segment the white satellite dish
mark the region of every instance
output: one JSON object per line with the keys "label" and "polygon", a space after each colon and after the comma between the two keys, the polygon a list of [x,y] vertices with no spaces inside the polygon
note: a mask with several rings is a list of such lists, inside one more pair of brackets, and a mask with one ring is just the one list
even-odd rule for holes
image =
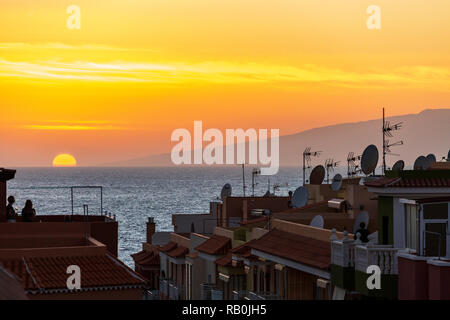
{"label": "white satellite dish", "polygon": [[402,160],[397,161],[394,165],[393,164],[392,171],[403,171],[405,166],[405,162]]}
{"label": "white satellite dish", "polygon": [[222,199],[226,197],[230,197],[232,193],[232,188],[230,184],[228,183],[226,183],[223,187],[221,191],[221,197]]}
{"label": "white satellite dish", "polygon": [[369,213],[366,211],[361,211],[357,217],[354,223],[353,229],[353,233],[355,233],[360,227],[361,222],[364,222],[365,224],[365,228],[368,229],[369,222],[370,218]]}
{"label": "white satellite dish", "polygon": [[378,161],[379,157],[379,153],[377,147],[374,145],[369,145],[364,151],[361,158],[361,169],[364,174],[368,175],[373,173],[376,168]]}
{"label": "white satellite dish", "polygon": [[311,227],[322,228],[324,227],[324,220],[322,216],[321,215],[317,215],[311,220],[310,225]]}
{"label": "white satellite dish", "polygon": [[419,156],[416,160],[414,164],[414,170],[426,170],[430,167],[430,163],[429,159],[424,156]]}
{"label": "white satellite dish", "polygon": [[331,189],[334,191],[338,191],[342,186],[343,179],[341,174],[336,174],[333,178],[331,186]]}
{"label": "white satellite dish", "polygon": [[297,208],[302,207],[306,205],[308,200],[308,192],[306,188],[302,186],[300,187],[298,187],[295,191],[292,198],[292,204],[294,208]]}
{"label": "white satellite dish", "polygon": [[429,160],[430,164],[437,162],[436,161],[436,156],[433,154],[429,154],[425,157]]}

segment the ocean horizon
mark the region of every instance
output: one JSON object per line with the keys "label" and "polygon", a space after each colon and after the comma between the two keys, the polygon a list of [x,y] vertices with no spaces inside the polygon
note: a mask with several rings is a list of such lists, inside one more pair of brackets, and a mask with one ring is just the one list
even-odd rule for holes
{"label": "ocean horizon", "polygon": [[[119,258],[129,266],[134,267],[131,255],[141,250],[146,234],[146,224],[148,217],[154,217],[158,231],[173,231],[171,215],[177,213],[208,213],[210,202],[218,199],[223,185],[229,182],[233,188],[232,194],[238,196],[243,195],[242,167],[236,166],[232,167],[77,167],[73,168],[29,167],[17,168],[16,178],[8,183],[8,195],[14,195],[19,212],[28,198],[32,200],[38,215],[71,214],[70,186],[103,186],[103,210],[117,217],[119,225],[119,235],[118,244]],[[276,176],[256,176],[255,196],[262,196],[267,192],[269,185],[272,193],[275,185],[279,185],[275,195],[286,195],[302,184],[301,167],[282,167]],[[93,189],[74,189],[74,214],[83,214],[83,205],[88,205],[90,215],[100,214],[100,191]],[[246,196],[252,195],[252,166],[246,166],[245,170]],[[337,172],[342,174],[343,168],[338,168]]]}

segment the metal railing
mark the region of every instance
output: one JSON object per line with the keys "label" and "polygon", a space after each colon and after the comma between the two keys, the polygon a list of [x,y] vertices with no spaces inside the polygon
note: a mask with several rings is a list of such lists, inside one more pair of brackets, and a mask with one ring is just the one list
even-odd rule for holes
{"label": "metal railing", "polygon": [[249,300],[281,300],[282,298],[276,294],[264,292],[260,292],[258,293],[250,291],[248,295]]}
{"label": "metal railing", "polygon": [[143,301],[144,300],[160,300],[160,298],[159,294],[160,294],[158,290],[147,290],[144,295]]}
{"label": "metal railing", "polygon": [[201,300],[223,300],[223,292],[221,289],[217,288],[215,284],[205,283],[204,283],[200,285],[201,287]]}
{"label": "metal railing", "polygon": [[241,290],[237,291],[233,291],[233,299],[236,300],[281,300],[284,298],[276,294],[265,292],[256,292],[244,290]]}

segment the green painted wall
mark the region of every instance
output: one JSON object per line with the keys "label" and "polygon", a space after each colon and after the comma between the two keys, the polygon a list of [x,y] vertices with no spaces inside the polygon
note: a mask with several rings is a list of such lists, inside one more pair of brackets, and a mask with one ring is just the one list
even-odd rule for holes
{"label": "green painted wall", "polygon": [[[388,234],[388,244],[393,244],[394,241],[393,236],[393,197],[378,196],[378,212],[377,216],[378,230],[378,241],[381,245],[383,242],[384,233],[387,232]],[[388,230],[383,230],[383,217],[388,217],[389,221],[389,225]]]}
{"label": "green painted wall", "polygon": [[356,270],[355,273],[355,290],[360,293],[366,296],[376,298],[380,298],[394,300],[398,299],[398,275],[381,275],[381,289],[377,289],[369,290],[366,283],[369,275],[363,272]]}
{"label": "green painted wall", "polygon": [[332,285],[334,285],[344,289],[353,291],[354,289],[354,279],[355,281],[354,272],[354,268],[348,267],[344,267],[332,264],[330,268],[331,277],[331,281]]}

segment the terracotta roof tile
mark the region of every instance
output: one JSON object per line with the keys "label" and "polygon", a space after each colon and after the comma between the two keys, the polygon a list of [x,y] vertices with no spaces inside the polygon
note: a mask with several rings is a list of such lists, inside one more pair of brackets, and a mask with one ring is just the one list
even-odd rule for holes
{"label": "terracotta roof tile", "polygon": [[175,258],[180,258],[185,256],[189,251],[189,249],[185,247],[181,246],[178,246],[178,247],[171,251],[170,251],[167,253],[170,257]]}
{"label": "terracotta roof tile", "polygon": [[277,229],[274,229],[250,244],[250,248],[257,250],[303,264],[321,269],[329,269],[331,258],[331,251],[329,242],[319,240],[299,235],[282,231]]}
{"label": "terracotta roof tile", "polygon": [[435,162],[431,164],[429,170],[450,170],[450,161],[447,161],[443,162]]}
{"label": "terracotta roof tile", "polygon": [[397,188],[446,188],[450,187],[450,178],[389,178],[383,177],[376,180],[366,182],[365,185],[369,187],[388,188],[386,187]]}
{"label": "terracotta roof tile", "polygon": [[225,267],[232,267],[232,253],[230,252],[229,251],[226,255],[216,260],[215,259],[215,264]]}
{"label": "terracotta roof tile", "polygon": [[38,257],[1,261],[4,268],[15,274],[20,280],[24,289],[30,291],[53,290],[67,290],[67,285],[66,283],[68,276],[66,272],[68,266],[73,265],[79,266],[81,270],[81,288],[108,288],[115,287],[118,289],[125,287],[143,287],[145,283],[144,279],[117,259],[107,254],[104,255],[92,256],[52,257]]}
{"label": "terracotta roof tile", "polygon": [[198,251],[206,253],[212,255],[221,255],[226,254],[226,253],[230,248],[231,250],[231,239],[223,236],[216,235],[212,235],[210,238],[195,248]]}
{"label": "terracotta roof tile", "polygon": [[156,251],[141,251],[141,252],[134,254],[131,255],[134,260],[135,263],[142,266],[159,266],[160,264],[160,260],[159,253]]}
{"label": "terracotta roof tile", "polygon": [[167,252],[171,251],[177,247],[177,243],[170,241],[172,242],[169,242],[165,245],[160,248],[159,250],[163,252]]}

